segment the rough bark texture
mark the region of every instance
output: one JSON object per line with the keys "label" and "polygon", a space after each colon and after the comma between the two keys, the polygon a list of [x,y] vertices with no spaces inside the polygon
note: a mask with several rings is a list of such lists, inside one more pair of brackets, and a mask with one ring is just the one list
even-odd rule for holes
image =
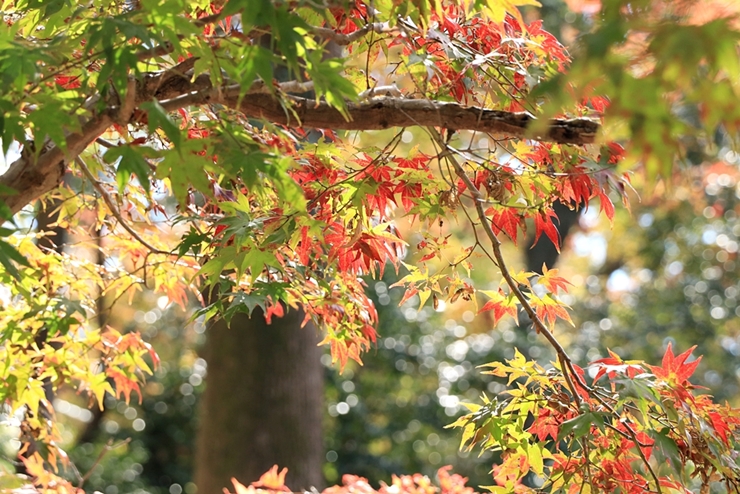
{"label": "rough bark texture", "polygon": [[5,174],[0,177],[0,191],[3,187],[13,190],[13,193],[0,192],[0,201],[4,201],[14,214],[36,199],[59,186],[66,172],[66,164],[81,153],[114,122],[108,113],[91,118],[82,128],[80,133],[73,134],[68,137],[66,153],[58,147],[52,145],[35,158],[27,143],[20,158],[11,164]]}
{"label": "rough bark texture", "polygon": [[[518,113],[464,106],[456,103],[438,102],[420,99],[388,98],[376,98],[366,103],[347,103],[347,118],[326,103],[304,98],[293,97],[293,112],[286,111],[279,101],[267,94],[244,98],[239,105],[236,97],[223,97],[219,100],[228,106],[238,109],[246,115],[262,118],[281,124],[340,130],[378,130],[390,128],[421,126],[441,127],[452,130],[472,130],[495,134],[499,136],[521,138],[527,136],[529,129],[537,120],[527,112]],[[550,121],[541,132],[529,137],[543,141],[574,144],[588,144],[594,142],[599,124],[589,119],[559,119]]]}
{"label": "rough bark texture", "polygon": [[251,318],[244,315],[235,316],[229,329],[221,320],[208,329],[204,355],[208,364],[205,392],[201,399],[200,426],[197,441],[195,480],[199,494],[219,494],[225,486],[231,486],[230,478],[235,477],[247,485],[276,464],[290,468],[286,483],[295,490],[323,484],[322,470],[323,448],[321,431],[323,384],[323,370],[320,361],[321,351],[318,346],[318,334],[312,323],[300,329],[303,313],[291,309],[284,318],[274,320],[267,326],[261,312],[256,311]]}

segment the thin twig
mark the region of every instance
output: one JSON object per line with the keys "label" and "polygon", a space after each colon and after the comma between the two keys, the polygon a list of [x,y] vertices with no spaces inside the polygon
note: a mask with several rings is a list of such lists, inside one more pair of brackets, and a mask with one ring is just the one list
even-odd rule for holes
{"label": "thin twig", "polygon": [[493,253],[503,277],[525,311],[532,321],[536,331],[545,337],[554,349],[563,368],[563,373],[576,405],[580,405],[581,400],[572,378],[576,379],[583,389],[590,390],[582,381],[576,372],[571,360],[558,340],[537,315],[535,311],[519,288],[518,284],[512,277],[506,265],[501,249],[501,243],[496,236],[485,214],[482,195],[460,164],[449,150],[447,144],[436,129],[430,127],[429,131],[440,146],[446,150],[443,154],[455,170],[456,174],[462,179],[474,200],[477,215],[492,246]]}
{"label": "thin twig", "polygon": [[[440,134],[436,129],[430,127],[429,131],[437,143],[445,149],[443,154],[463,181],[473,197],[478,217],[491,243],[496,260],[500,270],[508,285],[519,301],[525,311],[530,318],[537,332],[542,334],[555,350],[567,385],[570,390],[576,405],[580,408],[581,398],[577,391],[576,384],[609,410],[612,415],[616,417],[616,411],[600,397],[581,379],[567,353],[554,335],[540,319],[519,288],[518,283],[511,277],[501,251],[501,244],[488,222],[483,208],[484,200],[480,192],[452,153]],[[640,448],[636,433],[632,427],[626,424],[627,433],[638,447],[639,454],[656,484],[658,494],[662,492],[657,475]]]}
{"label": "thin twig", "polygon": [[108,149],[111,149],[117,147],[116,145],[102,138],[99,137],[94,141],[98,144]]}
{"label": "thin twig", "polygon": [[92,474],[94,470],[108,452],[131,442],[132,438],[130,437],[115,444],[113,444],[113,440],[109,439],[92,465],[85,475],[81,478],[78,486],[77,487],[81,489],[86,481],[87,481]]}
{"label": "thin twig", "polygon": [[170,252],[156,248],[140,236],[138,232],[129,225],[124,219],[116,206],[114,201],[99,181],[95,178],[90,170],[81,158],[77,157],[75,161],[88,179],[101,196],[108,207],[111,213],[119,222],[124,229],[136,240],[154,254],[174,255]]}

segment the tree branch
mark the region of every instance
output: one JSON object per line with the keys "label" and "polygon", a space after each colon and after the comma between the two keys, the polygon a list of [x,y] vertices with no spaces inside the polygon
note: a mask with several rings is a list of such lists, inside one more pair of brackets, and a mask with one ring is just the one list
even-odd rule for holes
{"label": "tree branch", "polygon": [[387,23],[369,23],[358,30],[348,34],[339,33],[333,29],[322,27],[311,27],[310,30],[312,34],[329,40],[341,46],[346,46],[356,41],[370,32],[374,32],[379,34],[392,32],[395,28],[390,28]]}
{"label": "tree branch", "polygon": [[428,129],[434,139],[442,149],[442,154],[454,168],[455,172],[462,180],[473,199],[477,216],[491,244],[496,263],[511,291],[515,296],[524,310],[530,318],[537,333],[542,334],[554,349],[558,357],[563,375],[572,393],[574,402],[579,406],[581,401],[575,385],[576,383],[583,389],[590,392],[591,390],[581,379],[575,370],[572,361],[558,340],[537,315],[534,309],[520,289],[518,284],[510,274],[501,250],[501,243],[494,232],[483,208],[485,201],[480,192],[460,164],[453,156],[451,151],[440,134],[433,128]]}
{"label": "tree branch", "polygon": [[[282,101],[267,95],[239,99],[238,94],[229,89],[217,94],[210,93],[211,102],[221,104],[240,111],[249,117],[260,118],[283,125],[344,130],[380,130],[395,127],[431,126],[455,130],[470,130],[514,138],[529,138],[542,141],[580,145],[593,143],[600,125],[591,119],[552,119],[543,132],[528,136],[537,119],[527,112],[517,113],[473,107],[467,107],[457,103],[440,102],[418,99],[390,98],[375,98],[363,103],[347,103],[346,109],[350,119],[345,118],[340,111],[321,101],[291,96]],[[285,107],[285,102],[292,104],[289,112]]]}
{"label": "tree branch", "polygon": [[115,203],[103,186],[93,175],[91,171],[80,157],[76,157],[75,160],[83,173],[102,198],[111,213],[118,221],[121,226],[136,240],[145,247],[152,253],[157,254],[171,255],[171,253],[157,248],[152,245],[140,236],[125,220],[116,206]]}
{"label": "tree branch", "polygon": [[0,201],[4,201],[13,213],[17,213],[25,206],[42,195],[56,188],[61,182],[66,170],[66,163],[77,157],[81,153],[114,122],[114,114],[110,111],[94,116],[83,125],[81,131],[68,137],[65,151],[56,144],[41,152],[37,158],[32,150],[25,148],[20,158],[13,162],[5,173],[0,178],[0,191],[3,187],[15,191],[14,193],[0,193]]}
{"label": "tree branch", "polygon": [[529,136],[530,129],[536,127],[537,119],[527,112],[511,112],[466,106],[456,103],[400,98],[374,98],[366,102],[346,104],[348,119],[338,110],[325,102],[290,95],[281,100],[264,92],[261,87],[257,90],[246,92],[250,97],[239,97],[240,86],[233,85],[221,88],[185,90],[184,86],[167,94],[178,93],[183,96],[178,100],[176,96],[160,103],[169,110],[174,110],[185,105],[220,104],[241,112],[248,117],[264,119],[278,124],[340,130],[381,130],[396,127],[432,126],[455,130],[469,130],[492,134],[507,138],[527,138],[547,142],[581,145],[593,143],[600,127],[598,122],[587,118],[571,119],[551,119],[543,131]]}
{"label": "tree branch", "polygon": [[[65,171],[66,163],[71,162],[115,122],[122,126],[129,122],[134,109],[144,102],[156,99],[170,112],[191,105],[220,104],[240,112],[249,118],[262,119],[289,126],[358,131],[421,126],[482,132],[506,138],[525,138],[558,143],[581,145],[594,143],[600,125],[591,119],[551,119],[541,132],[532,134],[531,129],[541,127],[531,114],[509,112],[476,107],[468,107],[455,103],[396,97],[379,97],[356,103],[346,102],[346,115],[324,102],[292,95],[276,95],[265,91],[265,84],[257,81],[244,97],[238,84],[213,88],[208,74],[201,74],[193,80],[190,71],[183,73],[180,65],[166,71],[146,74],[134,84],[130,83],[125,98],[117,106],[111,105],[106,111],[92,116],[82,127],[81,131],[67,137],[66,150],[54,144],[37,155],[27,149],[0,178],[0,186],[16,190],[16,194],[0,193],[0,200],[4,200],[14,214],[27,204],[58,186]],[[289,85],[278,89],[296,89]]]}

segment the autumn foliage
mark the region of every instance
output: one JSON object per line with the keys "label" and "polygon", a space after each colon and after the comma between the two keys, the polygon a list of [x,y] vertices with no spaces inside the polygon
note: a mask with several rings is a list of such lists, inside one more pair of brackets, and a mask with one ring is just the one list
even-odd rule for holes
{"label": "autumn foliage", "polygon": [[[379,489],[373,488],[366,479],[353,475],[343,475],[342,484],[323,489],[322,494],[348,494],[352,493],[367,494],[475,494],[475,489],[466,486],[467,479],[456,474],[449,474],[449,466],[438,469],[438,485],[434,484],[428,477],[417,474],[411,475],[393,476],[390,484],[382,484]],[[292,492],[284,483],[287,467],[278,472],[278,468],[276,464],[271,470],[267,472],[258,480],[247,486],[243,485],[236,479],[232,479],[233,487],[233,494],[263,494],[278,492]],[[224,494],[232,494],[229,489],[224,488]]]}
{"label": "autumn foliage", "polygon": [[[596,208],[611,220],[618,202],[628,202],[629,170],[640,165],[649,184],[672,173],[673,162],[690,147],[722,135],[732,141],[740,123],[736,20],[733,11],[702,23],[669,2],[570,2],[583,12],[598,13],[573,55],[519,7],[536,5],[532,0],[332,2],[330,7],[314,2],[229,1],[223,4],[169,0],[161,2],[97,2],[89,9],[62,2],[6,2],[6,32],[0,33],[0,133],[4,152],[16,150],[0,183],[0,265],[0,401],[23,421],[21,456],[30,482],[47,491],[78,492],[82,485],[57,474],[65,459],[52,406],[44,391],[71,387],[101,408],[105,393],[132,400],[157,362],[156,354],[137,333],[122,333],[95,320],[98,296],[116,303],[145,288],[182,306],[196,299],[201,308],[195,318],[231,320],[236,313],[258,311],[270,322],[291,310],[302,310],[320,329],[340,370],[378,342],[378,314],[365,291],[366,280],[396,269],[406,300],[431,305],[466,303],[496,321],[524,314],[552,348],[556,359],[546,367],[519,354],[505,363],[491,363],[487,372],[508,381],[509,390],[478,405],[453,424],[462,428],[463,446],[495,450],[501,458],[493,467],[494,492],[533,492],[535,488],[568,492],[686,492],[719,482],[729,490],[738,490],[737,411],[695,391],[689,380],[699,362],[668,347],[660,367],[623,359],[615,353],[581,368],[560,341],[571,318],[562,297],[570,284],[554,268],[537,273],[509,269],[501,243],[518,243],[528,233],[561,249],[555,203],[574,209]],[[36,241],[47,234],[16,227],[25,207],[38,199],[56,204],[57,222],[89,252],[43,250]],[[352,476],[326,493],[472,493],[461,478],[440,470],[439,488],[421,476],[399,477],[377,491]],[[285,489],[277,468],[248,488],[235,482],[236,494]],[[465,245],[451,244],[451,224],[463,225],[474,239]],[[344,60],[324,56],[330,42],[346,48]],[[475,279],[476,262],[487,262],[497,274]],[[92,250],[111,260],[106,266],[90,261]],[[295,79],[277,80],[278,67]],[[324,129],[305,128],[306,122],[319,122]],[[710,40],[696,50],[695,39]],[[380,131],[370,139],[361,130]]]}

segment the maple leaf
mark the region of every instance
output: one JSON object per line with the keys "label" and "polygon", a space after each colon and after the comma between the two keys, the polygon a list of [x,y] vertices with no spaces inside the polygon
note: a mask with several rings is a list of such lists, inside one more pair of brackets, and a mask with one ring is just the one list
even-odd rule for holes
{"label": "maple leaf", "polygon": [[531,297],[529,301],[533,308],[534,308],[539,319],[547,323],[551,329],[554,327],[555,323],[558,318],[562,319],[573,325],[573,323],[564,305],[559,302],[548,293],[544,298]]}
{"label": "maple leaf", "polygon": [[262,487],[271,490],[277,490],[290,492],[290,489],[284,485],[285,477],[288,471],[287,467],[278,472],[278,466],[276,463],[271,469],[262,475],[258,481],[252,483],[251,486],[256,487]]}
{"label": "maple leaf", "polygon": [[276,316],[280,318],[284,316],[284,309],[282,304],[279,302],[277,303],[271,303],[267,308],[264,315],[267,324],[270,325],[272,321],[272,315]]}
{"label": "maple leaf", "polygon": [[552,219],[558,220],[557,214],[550,207],[549,209],[542,211],[534,216],[535,228],[536,227],[534,247],[542,234],[544,232],[552,242],[558,252],[560,252],[560,234]]}
{"label": "maple leaf", "polygon": [[605,192],[600,189],[597,194],[601,202],[600,211],[604,213],[610,221],[613,221],[615,210],[614,205],[611,200]]}
{"label": "maple leaf", "polygon": [[546,407],[539,410],[539,414],[527,431],[533,434],[537,435],[539,441],[544,441],[550,436],[553,440],[557,440],[559,429],[559,420],[553,415],[554,411]]}
{"label": "maple leaf", "polygon": [[499,210],[491,208],[485,213],[491,215],[492,229],[497,236],[502,230],[506,233],[515,245],[517,244],[518,229],[523,229],[523,219],[516,208],[503,208]]}
{"label": "maple leaf", "polygon": [[589,201],[593,195],[594,181],[593,177],[589,175],[586,169],[582,167],[574,167],[573,171],[566,180],[559,185],[561,198],[563,202],[578,206],[583,205],[587,207]]}
{"label": "maple leaf", "polygon": [[478,314],[489,311],[493,311],[494,322],[498,322],[507,314],[515,318],[517,314],[517,307],[515,298],[511,295],[507,296],[500,288],[498,292],[481,290],[480,292],[486,295],[490,298],[479,311]]}
{"label": "maple leaf", "polygon": [[610,357],[599,359],[592,362],[588,365],[599,368],[593,379],[594,382],[606,374],[608,378],[612,378],[618,373],[625,374],[631,379],[640,374],[645,373],[641,365],[639,365],[639,361],[624,361],[615,353],[609,349],[607,349]]}
{"label": "maple leaf", "polygon": [[141,391],[138,383],[115,368],[107,368],[105,374],[115,382],[116,397],[123,395],[126,403],[130,403],[130,396],[132,391],[136,391],[139,397],[139,403],[141,403],[142,399]]}
{"label": "maple leaf", "polygon": [[686,351],[677,356],[674,356],[671,342],[667,347],[666,352],[662,360],[662,366],[648,366],[656,377],[681,384],[689,378],[694,373],[701,360],[701,356],[692,362],[686,363],[686,361],[697,345],[693,346]]}
{"label": "maple leaf", "polygon": [[[251,484],[249,487],[245,486],[232,477],[231,479],[234,489],[235,494],[253,494],[257,491]],[[223,494],[231,494],[227,488],[223,488]]]}
{"label": "maple leaf", "polygon": [[55,83],[67,90],[77,89],[81,87],[81,84],[79,80],[79,76],[68,76],[60,75],[55,78]]}
{"label": "maple leaf", "polygon": [[719,412],[709,412],[708,414],[711,421],[713,427],[722,440],[725,445],[729,447],[730,445],[729,441],[728,434],[731,434],[731,430],[728,424]]}
{"label": "maple leaf", "polygon": [[542,269],[542,275],[538,281],[544,285],[551,293],[557,293],[557,290],[560,289],[566,292],[568,291],[567,285],[574,286],[564,278],[557,276],[558,272],[558,269],[553,269],[549,270],[544,262],[543,264]]}

